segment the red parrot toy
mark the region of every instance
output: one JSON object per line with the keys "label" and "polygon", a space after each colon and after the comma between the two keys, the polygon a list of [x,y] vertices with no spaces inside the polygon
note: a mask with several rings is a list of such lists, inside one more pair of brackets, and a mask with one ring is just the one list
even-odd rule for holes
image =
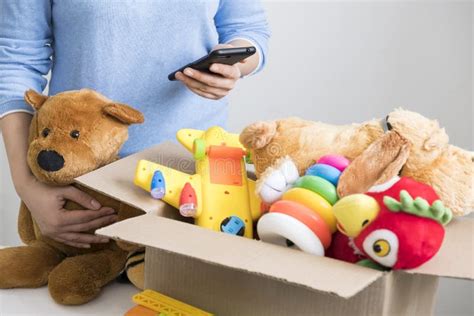
{"label": "red parrot toy", "polygon": [[430,260],[440,249],[444,236],[444,227],[452,218],[452,211],[445,207],[432,187],[405,177],[401,178],[396,177],[385,184],[374,187],[365,194],[355,194],[343,198],[334,205],[333,211],[338,223],[338,231],[344,235],[335,235],[333,243],[328,251],[328,255],[334,258],[356,263],[365,257],[382,266],[393,269],[413,269]]}

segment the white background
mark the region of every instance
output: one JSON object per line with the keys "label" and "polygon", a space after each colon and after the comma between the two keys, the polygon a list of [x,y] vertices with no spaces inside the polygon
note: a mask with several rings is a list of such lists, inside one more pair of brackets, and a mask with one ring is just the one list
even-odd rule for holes
{"label": "white background", "polygon": [[[473,151],[473,19],[474,5],[469,1],[269,1],[265,2],[273,34],[270,53],[266,70],[255,77],[243,79],[231,97],[231,111],[230,130],[239,131],[247,124],[257,120],[265,120],[296,115],[308,119],[336,123],[358,122],[376,117],[383,117],[395,107],[402,106],[439,120],[446,127],[452,143]],[[19,243],[16,233],[16,218],[18,202],[10,181],[3,145],[0,146],[0,244],[11,245]],[[442,279],[435,313],[442,315],[474,315],[474,282]]]}

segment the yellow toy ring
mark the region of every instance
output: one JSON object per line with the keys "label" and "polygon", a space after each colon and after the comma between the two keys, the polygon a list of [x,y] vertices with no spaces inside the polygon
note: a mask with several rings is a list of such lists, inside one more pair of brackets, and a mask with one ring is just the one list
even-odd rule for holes
{"label": "yellow toy ring", "polygon": [[332,207],[327,200],[322,197],[318,194],[306,189],[302,188],[292,188],[283,194],[282,200],[287,200],[296,202],[305,206],[309,208],[322,217],[325,221],[332,234],[337,230],[336,223],[336,219],[332,211]]}

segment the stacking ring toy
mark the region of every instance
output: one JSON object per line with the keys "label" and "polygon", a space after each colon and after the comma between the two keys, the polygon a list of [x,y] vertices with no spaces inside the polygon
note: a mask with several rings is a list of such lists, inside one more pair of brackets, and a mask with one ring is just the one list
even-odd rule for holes
{"label": "stacking ring toy", "polygon": [[326,164],[331,166],[337,169],[341,172],[345,170],[350,163],[350,161],[346,158],[342,156],[338,155],[325,155],[318,160],[317,163],[322,164]]}
{"label": "stacking ring toy", "polygon": [[336,219],[333,213],[332,208],[328,201],[319,195],[309,190],[301,188],[292,188],[283,194],[282,199],[283,200],[293,201],[305,206],[310,209],[314,212],[321,216],[327,225],[331,233],[333,233],[337,230],[336,223]]}
{"label": "stacking ring toy", "polygon": [[270,208],[270,213],[281,213],[292,217],[298,220],[304,224],[313,231],[314,234],[317,235],[323,246],[326,250],[330,246],[331,240],[331,234],[328,226],[321,216],[316,213],[311,209],[303,205],[296,202],[285,200],[280,200],[273,204]]}
{"label": "stacking ring toy", "polygon": [[334,185],[337,186],[339,179],[340,176],[342,172],[338,169],[332,166],[325,164],[317,163],[307,169],[306,174],[307,175],[318,176],[329,181],[330,182]]}
{"label": "stacking ring toy", "polygon": [[322,244],[318,237],[313,232],[313,231],[304,224],[296,219],[285,214],[273,212],[274,213],[268,213],[261,217],[257,225],[257,229],[259,236],[262,241],[282,246],[287,246],[287,240],[289,240],[295,244],[301,250],[308,253],[320,256],[324,256],[324,249]]}
{"label": "stacking ring toy", "polygon": [[320,195],[328,201],[332,205],[336,203],[338,199],[336,188],[332,183],[322,178],[317,176],[306,175],[301,177],[295,182],[294,187],[304,188],[314,192]]}

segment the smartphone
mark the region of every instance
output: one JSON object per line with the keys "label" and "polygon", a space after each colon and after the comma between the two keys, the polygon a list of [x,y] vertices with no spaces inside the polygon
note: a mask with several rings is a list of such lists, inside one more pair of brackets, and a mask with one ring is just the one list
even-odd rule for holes
{"label": "smartphone", "polygon": [[189,67],[197,70],[209,73],[209,68],[212,64],[217,63],[229,65],[232,65],[245,59],[256,53],[256,49],[253,45],[249,47],[229,48],[224,48],[215,50],[211,52],[207,55],[182,67],[168,75],[168,79],[172,81],[176,80],[175,75],[178,72],[182,72],[185,68]]}

